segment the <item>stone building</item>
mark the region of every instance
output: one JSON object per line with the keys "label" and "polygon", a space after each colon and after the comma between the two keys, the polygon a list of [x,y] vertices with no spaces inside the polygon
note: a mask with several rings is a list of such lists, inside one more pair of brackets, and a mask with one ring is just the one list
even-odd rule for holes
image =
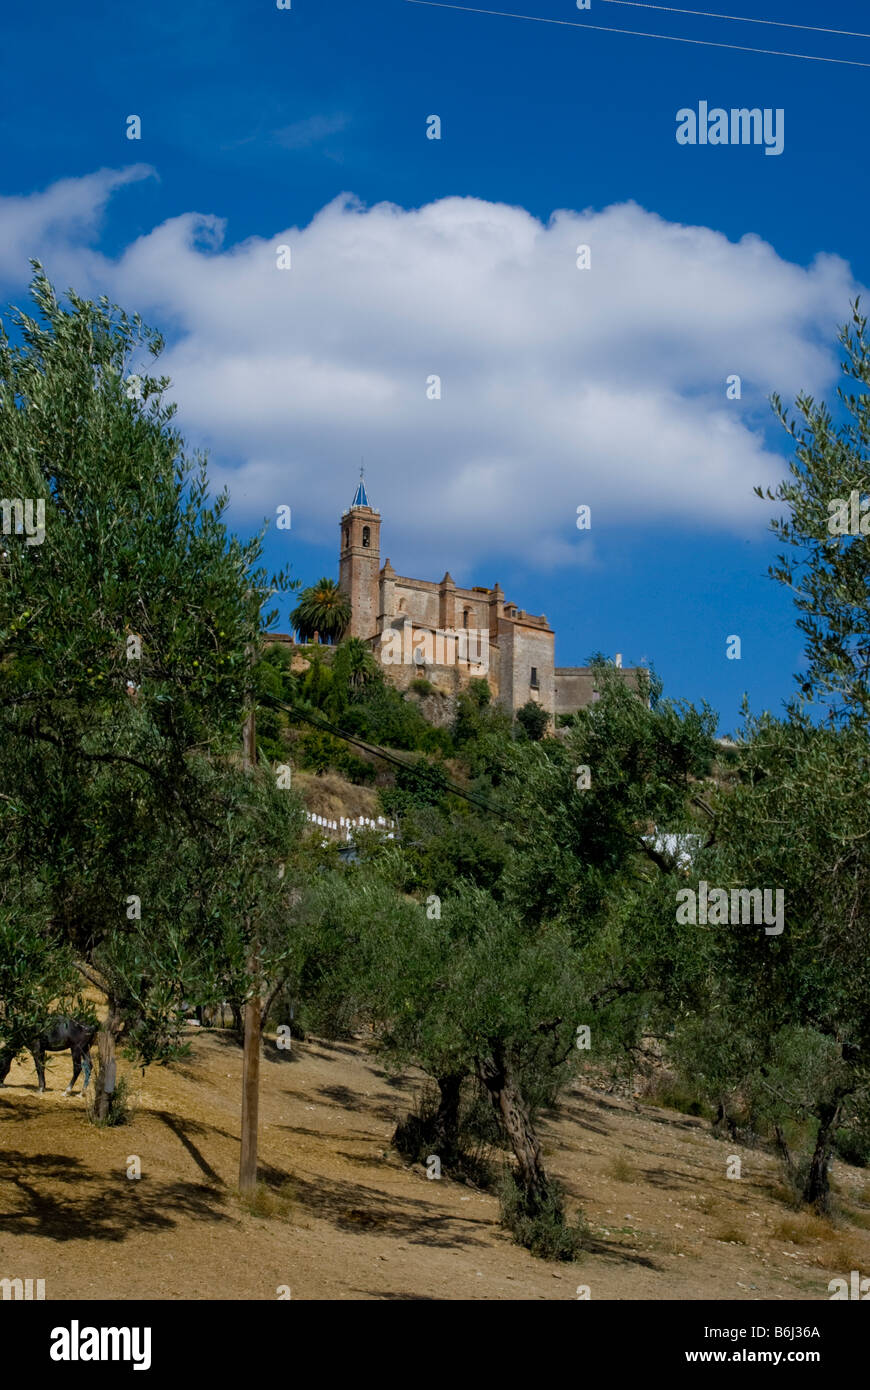
{"label": "stone building", "polygon": [[[555,668],[554,633],[544,615],[532,615],[505,599],[501,586],[463,588],[446,572],[439,582],[398,575],[387,557],[381,565],[380,539],[381,515],[370,505],[362,475],[352,502],[340,520],[339,584],[352,603],[350,634],[367,642],[391,679],[401,689],[423,676],[446,694],[454,693],[473,676],[487,678],[494,698],[513,714],[530,700],[543,706],[550,716],[577,711],[597,697],[590,668]],[[635,669],[625,669],[626,680],[635,681]]]}

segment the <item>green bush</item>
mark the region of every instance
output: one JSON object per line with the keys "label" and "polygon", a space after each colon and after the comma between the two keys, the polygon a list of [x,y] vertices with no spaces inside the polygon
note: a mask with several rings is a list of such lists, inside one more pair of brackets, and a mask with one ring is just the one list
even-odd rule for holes
{"label": "green bush", "polygon": [[691,1116],[710,1116],[710,1108],[691,1085],[665,1073],[653,1081],[646,1090],[644,1098],[647,1103],[669,1109]]}
{"label": "green bush", "polygon": [[433,729],[424,718],[415,704],[405,699],[395,688],[381,684],[375,684],[347,707],[342,716],[342,726],[346,732],[378,745],[403,750],[418,750],[427,734],[444,733]]}
{"label": "green bush", "polygon": [[115,1127],[130,1123],[133,1113],[133,1106],[130,1094],[129,1086],[125,1078],[117,1077],[115,1089],[109,1097],[109,1105],[106,1119],[101,1121],[97,1119],[94,1104],[96,1087],[89,1088],[87,1104],[88,1118],[95,1125],[100,1128]]}
{"label": "green bush", "polygon": [[309,727],[295,739],[293,746],[293,754],[300,768],[320,774],[332,768],[350,781],[358,785],[367,785],[374,781],[377,770],[372,763],[356,755],[344,741],[324,731]]}
{"label": "green bush", "polygon": [[543,738],[549,723],[549,715],[543,707],[535,702],[530,700],[519,709],[516,714],[516,720],[527,738],[532,741],[539,741]]}
{"label": "green bush", "polygon": [[[454,1150],[446,1155],[431,1137],[439,1099],[437,1088],[430,1085],[422,1091],[411,1111],[398,1123],[391,1142],[397,1151],[412,1162],[424,1163],[433,1152],[441,1159],[443,1167],[453,1178],[469,1182],[482,1189],[492,1188],[494,1181],[494,1171],[488,1155],[489,1147],[500,1138],[497,1124],[491,1124],[485,1137],[477,1129],[476,1091],[470,1079],[461,1103],[457,1138]],[[487,1108],[491,1115],[492,1108],[487,1101]]]}
{"label": "green bush", "polygon": [[399,818],[417,808],[440,805],[448,791],[448,780],[444,769],[439,765],[428,762],[424,757],[414,764],[397,770],[394,788],[380,792],[380,799],[387,815]]}
{"label": "green bush", "polygon": [[295,761],[300,768],[318,773],[324,772],[333,765],[334,761],[339,755],[342,747],[337,740],[327,733],[309,727],[294,740],[293,752]]}
{"label": "green bush", "polygon": [[537,1257],[550,1260],[573,1261],[579,1256],[588,1237],[588,1228],[581,1220],[573,1225],[567,1224],[564,1212],[562,1194],[557,1184],[551,1181],[546,1201],[534,1211],[530,1210],[527,1199],[510,1169],[506,1169],[500,1185],[499,1194],[503,1224],[511,1231],[516,1241]]}
{"label": "green bush", "polygon": [[463,810],[448,815],[434,807],[417,807],[403,813],[403,832],[408,842],[407,857],[413,875],[407,882],[407,891],[419,890],[443,895],[454,889],[458,879],[466,878],[499,896],[499,887],[508,857],[508,850],[497,823],[493,824],[493,818],[468,814]]}
{"label": "green bush", "polygon": [[843,1161],[858,1167],[865,1167],[870,1166],[870,1133],[866,1128],[854,1127],[846,1127],[838,1131],[834,1146],[835,1152]]}

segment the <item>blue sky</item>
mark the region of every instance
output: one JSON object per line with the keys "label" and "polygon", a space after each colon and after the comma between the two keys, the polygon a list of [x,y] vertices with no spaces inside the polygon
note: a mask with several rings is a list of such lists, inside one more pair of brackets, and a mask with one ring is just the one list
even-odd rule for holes
{"label": "blue sky", "polygon": [[[765,573],[777,549],[764,528],[772,512],[751,490],[783,476],[785,441],[765,402],[770,390],[832,395],[838,379],[835,329],[870,276],[863,140],[870,69],[595,31],[596,25],[870,63],[870,40],[696,16],[598,0],[584,13],[566,0],[519,0],[516,11],[582,26],[555,25],[388,0],[295,0],[286,12],[265,0],[182,4],[154,0],[146,7],[91,4],[8,16],[0,188],[0,294],[22,301],[29,255],[39,255],[58,286],[109,295],[165,331],[181,425],[192,444],[209,447],[215,478],[231,487],[231,522],[242,533],[291,504],[293,531],[270,530],[266,557],[307,582],[337,570],[338,515],[350,501],[363,455],[371,498],[383,513],[382,550],[399,573],[502,586],[508,597],[555,626],[557,664],[581,664],[596,649],[654,663],[671,695],[714,704],[724,731],[735,728],[744,690],[755,710],[780,708],[802,659],[790,599]],[[678,109],[719,106],[783,109],[784,152],[769,157],[760,146],[679,146],[675,134]],[[729,1],[724,12],[870,33],[865,5]],[[592,531],[576,531],[576,505],[592,505]],[[727,374],[741,375],[741,400],[725,400]],[[726,637],[741,635],[742,660],[726,660]],[[426,400],[428,375],[442,376],[442,399]],[[591,245],[591,269],[577,270],[577,244]],[[277,245],[291,246],[292,269],[276,268]],[[141,116],[142,139],[125,138],[129,114]],[[442,139],[426,139],[426,117],[441,117]]]}

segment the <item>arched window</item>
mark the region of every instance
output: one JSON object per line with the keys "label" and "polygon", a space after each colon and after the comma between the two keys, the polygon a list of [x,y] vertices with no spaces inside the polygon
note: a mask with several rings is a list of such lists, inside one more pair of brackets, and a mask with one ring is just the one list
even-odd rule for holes
{"label": "arched window", "polygon": [[469,625],[469,619],[470,611],[467,607],[463,611],[463,626],[466,630]]}
{"label": "arched window", "polygon": [[363,548],[368,548],[370,545],[370,526],[364,526],[362,532],[362,544]]}
{"label": "arched window", "polygon": [[346,548],[349,544],[349,528],[345,527],[344,530],[344,545]]}

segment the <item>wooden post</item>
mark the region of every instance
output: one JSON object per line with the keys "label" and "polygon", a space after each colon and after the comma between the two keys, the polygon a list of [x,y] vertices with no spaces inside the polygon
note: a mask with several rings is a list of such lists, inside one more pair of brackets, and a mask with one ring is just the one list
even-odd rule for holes
{"label": "wooden post", "polygon": [[[257,1166],[259,1073],[261,1038],[261,1008],[259,966],[257,943],[252,940],[247,969],[252,978],[251,990],[245,1004],[241,1125],[241,1143],[239,1177],[239,1190],[244,1193],[254,1192],[256,1186]],[[247,770],[253,769],[256,761],[255,711],[252,700],[243,730],[243,764]]]}
{"label": "wooden post", "polygon": [[245,1006],[241,1127],[241,1144],[239,1178],[239,1190],[244,1193],[253,1192],[256,1186],[257,1168],[259,1078],[261,1036],[259,964],[254,944],[248,964],[248,969],[253,978],[252,988]]}

